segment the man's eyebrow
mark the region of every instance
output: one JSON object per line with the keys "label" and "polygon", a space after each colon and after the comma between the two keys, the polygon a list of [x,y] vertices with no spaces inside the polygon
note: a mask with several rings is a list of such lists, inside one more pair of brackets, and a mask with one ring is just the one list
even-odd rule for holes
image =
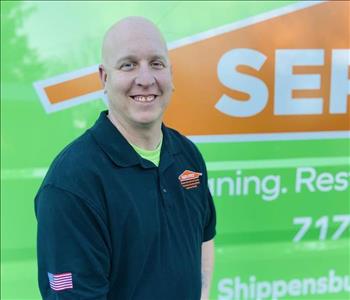
{"label": "man's eyebrow", "polygon": [[165,56],[161,55],[155,55],[151,57],[152,60],[156,59],[160,59],[166,61],[167,61],[167,58]]}
{"label": "man's eyebrow", "polygon": [[[116,67],[122,62],[127,61],[136,61],[137,59],[137,57],[133,55],[126,55],[126,56],[119,58],[115,64],[115,68]],[[167,62],[168,60],[166,56],[159,54],[158,54],[151,56],[150,59],[151,60],[159,59],[163,61]]]}

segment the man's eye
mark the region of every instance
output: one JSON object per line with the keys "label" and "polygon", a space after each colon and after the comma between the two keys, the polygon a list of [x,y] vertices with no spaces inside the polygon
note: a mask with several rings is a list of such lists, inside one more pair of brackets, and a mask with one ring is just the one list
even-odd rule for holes
{"label": "man's eye", "polygon": [[120,69],[125,71],[132,70],[136,65],[135,63],[129,62],[127,63],[123,63],[120,68]]}
{"label": "man's eye", "polygon": [[157,69],[161,69],[165,67],[165,64],[163,62],[159,61],[155,61],[151,63],[151,65],[152,67]]}

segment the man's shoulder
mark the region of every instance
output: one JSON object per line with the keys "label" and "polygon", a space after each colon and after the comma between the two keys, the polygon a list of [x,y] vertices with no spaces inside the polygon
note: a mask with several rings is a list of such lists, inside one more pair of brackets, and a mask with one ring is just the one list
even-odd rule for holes
{"label": "man's shoulder", "polygon": [[46,185],[50,184],[68,189],[73,183],[83,179],[88,180],[95,171],[94,163],[102,153],[99,147],[96,143],[89,130],[86,131],[86,132],[67,145],[56,157],[51,164],[42,185]]}
{"label": "man's shoulder", "polygon": [[103,202],[96,196],[100,194],[100,178],[103,171],[98,162],[102,160],[98,158],[103,154],[93,137],[89,129],[86,132],[66,146],[56,157],[51,164],[45,177],[39,189],[35,198],[36,203],[36,207],[41,203],[48,201],[49,205],[54,205],[52,201],[59,195],[63,199],[70,199],[67,203],[60,199],[59,203],[69,204],[72,199],[80,203],[88,206],[98,212],[100,216],[104,216]]}

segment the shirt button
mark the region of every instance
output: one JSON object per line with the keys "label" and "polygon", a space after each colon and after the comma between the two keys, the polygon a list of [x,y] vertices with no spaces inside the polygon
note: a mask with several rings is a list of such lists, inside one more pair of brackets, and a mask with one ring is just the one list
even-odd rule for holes
{"label": "shirt button", "polygon": [[164,187],[162,190],[165,194],[167,191]]}

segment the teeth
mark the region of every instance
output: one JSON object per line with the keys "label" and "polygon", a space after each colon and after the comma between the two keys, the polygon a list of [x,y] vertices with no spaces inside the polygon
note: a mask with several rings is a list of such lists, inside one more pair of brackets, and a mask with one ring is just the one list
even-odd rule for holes
{"label": "teeth", "polygon": [[155,96],[154,95],[150,95],[148,96],[135,96],[134,99],[139,102],[150,102],[154,100],[155,98]]}

